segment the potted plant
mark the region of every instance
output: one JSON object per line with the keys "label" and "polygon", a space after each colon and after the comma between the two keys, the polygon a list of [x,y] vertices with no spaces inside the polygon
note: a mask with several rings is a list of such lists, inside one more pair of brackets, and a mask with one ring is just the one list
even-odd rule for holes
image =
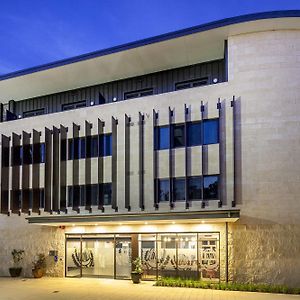
{"label": "potted plant", "polygon": [[9,268],[9,272],[12,278],[13,277],[19,277],[21,273],[22,269],[22,268],[20,265],[20,263],[24,257],[25,250],[21,250],[13,249],[13,250],[11,253],[13,258],[14,266],[14,267]]}
{"label": "potted plant", "polygon": [[131,278],[133,282],[133,283],[137,284],[140,283],[141,279],[143,273],[142,266],[141,258],[137,257],[132,263],[133,263],[134,269],[131,273]]}
{"label": "potted plant", "polygon": [[38,256],[37,257],[32,263],[32,273],[34,278],[40,278],[45,274],[46,270],[46,257],[44,254],[40,253],[36,255]]}

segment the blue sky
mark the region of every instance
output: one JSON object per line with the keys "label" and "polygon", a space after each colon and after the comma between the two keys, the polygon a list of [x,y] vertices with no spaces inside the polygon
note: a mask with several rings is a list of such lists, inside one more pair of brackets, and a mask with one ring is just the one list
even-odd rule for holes
{"label": "blue sky", "polygon": [[277,10],[300,9],[300,0],[211,0],[207,1],[199,0],[122,0],[117,1],[111,0],[22,0],[0,0],[0,74],[4,74],[18,70],[117,45],[168,32],[225,18],[250,13]]}

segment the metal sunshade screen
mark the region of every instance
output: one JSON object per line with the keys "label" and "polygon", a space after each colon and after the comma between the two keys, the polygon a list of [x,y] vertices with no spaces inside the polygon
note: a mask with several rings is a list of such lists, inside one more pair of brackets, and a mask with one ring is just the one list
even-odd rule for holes
{"label": "metal sunshade screen", "polygon": [[85,121],[85,188],[84,192],[85,198],[84,196],[85,203],[82,203],[82,205],[85,205],[86,210],[90,210],[92,205],[91,200],[91,172],[91,158],[92,138],[91,136],[92,124],[87,121]]}
{"label": "metal sunshade screen", "polygon": [[53,183],[52,204],[52,210],[57,212],[60,211],[60,185],[59,181],[60,165],[60,140],[59,129],[53,126],[53,170],[52,174],[53,178]]}
{"label": "metal sunshade screen", "polygon": [[116,210],[118,210],[117,203],[117,126],[118,122],[113,116],[112,118],[112,208]]}
{"label": "metal sunshade screen", "polygon": [[[12,133],[12,146],[11,150],[12,156],[12,166],[11,171],[12,169],[11,194],[11,209],[12,213],[19,213],[20,207],[21,209],[21,201],[20,180],[20,157],[21,149],[20,151],[21,140],[21,136],[14,133]],[[24,150],[23,152],[23,161],[24,159]]]}
{"label": "metal sunshade screen", "polygon": [[30,144],[30,140],[31,136],[30,133],[24,132],[23,130],[22,134],[23,140],[23,155],[25,155],[30,156],[25,159],[27,160],[23,159],[22,164],[22,212],[27,213],[29,213],[29,209],[33,206],[32,205],[30,197],[29,182],[30,174],[30,165],[29,163],[33,161],[32,152],[32,148]]}
{"label": "metal sunshade screen", "polygon": [[68,129],[65,127],[61,125],[60,128],[60,209],[61,211],[65,211],[67,207],[67,202],[66,204],[67,199],[66,197],[67,187],[66,189],[67,181],[67,133]]}
{"label": "metal sunshade screen", "polygon": [[125,113],[125,168],[124,172],[125,178],[125,209],[126,207],[129,211],[130,209],[130,119]]}
{"label": "metal sunshade screen", "polygon": [[104,157],[100,156],[100,149],[99,144],[100,146],[101,137],[103,134],[103,132],[104,122],[99,119],[98,120],[98,138],[97,142],[98,148],[98,175],[97,194],[98,204],[98,208],[102,210],[103,208],[103,203],[104,203],[102,194],[100,190],[103,182],[103,158]]}
{"label": "metal sunshade screen", "polygon": [[40,140],[41,132],[39,132],[35,130],[33,130],[33,141],[32,154],[33,158],[32,171],[32,211],[38,213],[41,205],[40,196],[40,165],[41,151]]}
{"label": "metal sunshade screen", "polygon": [[79,176],[79,159],[80,155],[79,150],[79,145],[80,141],[79,140],[79,136],[80,126],[73,123],[73,135],[72,144],[73,150],[72,148],[73,156],[73,185],[72,190],[73,188],[72,198],[73,196],[72,203],[72,209],[78,212],[79,211],[80,201],[80,197]]}
{"label": "metal sunshade screen", "polygon": [[185,159],[185,193],[186,205],[186,209],[188,209],[189,208],[191,203],[190,203],[188,191],[188,176],[189,172],[188,167],[188,159],[187,140],[187,125],[189,114],[189,108],[185,103],[184,105],[184,141],[185,147],[184,151]]}
{"label": "metal sunshade screen", "polygon": [[47,212],[52,212],[52,160],[52,132],[49,128],[45,128],[45,171],[44,176],[45,182],[44,186],[45,192],[45,205],[44,210]]}
{"label": "metal sunshade screen", "polygon": [[4,214],[8,214],[9,204],[8,206],[9,200],[9,169],[10,169],[9,165],[9,161],[10,153],[9,154],[10,146],[10,138],[2,134],[1,139],[1,146],[2,144],[1,151],[1,213]]}
{"label": "metal sunshade screen", "polygon": [[139,112],[139,205],[142,211],[143,209],[144,211],[144,116],[143,114]]}

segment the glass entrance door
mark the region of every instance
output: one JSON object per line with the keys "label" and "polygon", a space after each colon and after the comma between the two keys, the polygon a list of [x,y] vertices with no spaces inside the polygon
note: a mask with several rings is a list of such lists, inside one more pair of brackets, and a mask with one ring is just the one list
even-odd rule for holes
{"label": "glass entrance door", "polygon": [[116,278],[125,279],[129,279],[131,275],[131,260],[132,255],[131,242],[131,237],[121,236],[116,236],[116,244],[115,249],[116,253],[115,257],[116,271]]}
{"label": "glass entrance door", "polygon": [[73,239],[68,239],[66,243],[66,276],[73,277],[81,277],[81,243],[80,238],[71,238]]}

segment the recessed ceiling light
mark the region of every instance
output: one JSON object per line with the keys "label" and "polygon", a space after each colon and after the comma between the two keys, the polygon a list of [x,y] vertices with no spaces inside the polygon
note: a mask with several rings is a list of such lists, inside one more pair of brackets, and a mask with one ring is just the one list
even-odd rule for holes
{"label": "recessed ceiling light", "polygon": [[143,223],[146,225],[149,223],[147,222]]}
{"label": "recessed ceiling light", "polygon": [[173,221],[172,224],[175,224],[175,221]]}

